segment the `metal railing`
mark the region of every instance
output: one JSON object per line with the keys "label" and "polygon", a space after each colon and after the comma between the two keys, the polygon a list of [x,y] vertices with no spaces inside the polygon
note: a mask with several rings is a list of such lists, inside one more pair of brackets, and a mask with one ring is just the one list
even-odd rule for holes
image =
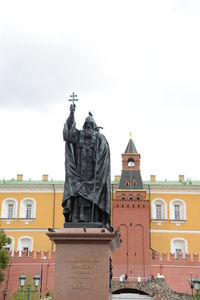
{"label": "metal railing", "polygon": [[21,220],[25,220],[29,221],[30,220],[31,221],[37,219],[35,218],[0,218],[1,221],[14,221]]}
{"label": "metal railing", "polygon": [[188,220],[184,219],[169,219],[170,222],[186,222]]}
{"label": "metal railing", "polygon": [[162,221],[165,222],[163,221],[168,221],[168,219],[162,218],[152,218],[151,221],[159,221],[157,222]]}

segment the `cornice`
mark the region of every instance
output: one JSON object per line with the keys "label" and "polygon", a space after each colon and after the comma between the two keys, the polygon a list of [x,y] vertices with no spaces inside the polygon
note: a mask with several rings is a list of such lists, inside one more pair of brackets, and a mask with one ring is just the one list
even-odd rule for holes
{"label": "cornice", "polygon": [[[154,194],[176,194],[178,195],[182,194],[195,195],[199,195],[200,193],[200,188],[199,190],[195,190],[191,189],[190,190],[174,189],[175,190],[169,189],[153,189],[153,187],[150,191],[150,193],[151,195]],[[149,192],[148,190],[147,190],[146,191],[148,194]]]}
{"label": "cornice", "polygon": [[[36,185],[38,186],[25,186],[27,185],[21,186],[10,186],[6,185],[4,186],[0,186],[0,193],[28,193],[45,193],[54,192],[53,187],[52,185],[44,186],[40,185],[42,186]],[[62,193],[64,188],[63,185],[59,185],[61,186],[55,186],[55,191],[59,193],[59,192]]]}

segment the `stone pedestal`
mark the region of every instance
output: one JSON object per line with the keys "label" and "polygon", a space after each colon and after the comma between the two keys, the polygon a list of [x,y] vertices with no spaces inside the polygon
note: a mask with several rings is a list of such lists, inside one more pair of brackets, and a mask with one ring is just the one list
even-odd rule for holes
{"label": "stone pedestal", "polygon": [[54,295],[55,295],[54,300],[109,300],[109,261],[111,252],[119,247],[120,243],[119,236],[115,233],[110,233],[107,229],[101,228],[65,228],[47,234],[51,240],[53,240],[56,244],[55,282]]}

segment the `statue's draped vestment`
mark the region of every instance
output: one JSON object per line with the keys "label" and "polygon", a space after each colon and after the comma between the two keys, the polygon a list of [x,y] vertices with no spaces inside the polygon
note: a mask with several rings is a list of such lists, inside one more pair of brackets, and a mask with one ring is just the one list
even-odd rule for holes
{"label": "statue's draped vestment", "polygon": [[[76,221],[97,221],[105,223],[109,222],[110,210],[110,155],[109,146],[105,137],[96,130],[77,130],[73,114],[72,112],[64,126],[63,137],[66,143],[65,148],[65,182],[63,200],[62,207],[63,205],[65,218],[67,217],[69,222],[75,222],[72,211],[77,211],[84,207],[88,208],[90,212],[90,218],[82,209],[83,219],[79,219],[80,215]],[[94,209],[94,220],[91,220],[91,210]]]}

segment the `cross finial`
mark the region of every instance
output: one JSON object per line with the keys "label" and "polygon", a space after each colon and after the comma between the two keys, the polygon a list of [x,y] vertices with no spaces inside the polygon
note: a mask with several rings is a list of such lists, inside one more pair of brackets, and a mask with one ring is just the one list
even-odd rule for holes
{"label": "cross finial", "polygon": [[132,139],[132,132],[130,130],[129,134],[129,138]]}
{"label": "cross finial", "polygon": [[78,101],[77,94],[76,96],[74,92],[73,91],[72,95],[69,96],[73,99],[69,99],[68,101],[72,101],[74,106],[74,102],[77,101]]}

